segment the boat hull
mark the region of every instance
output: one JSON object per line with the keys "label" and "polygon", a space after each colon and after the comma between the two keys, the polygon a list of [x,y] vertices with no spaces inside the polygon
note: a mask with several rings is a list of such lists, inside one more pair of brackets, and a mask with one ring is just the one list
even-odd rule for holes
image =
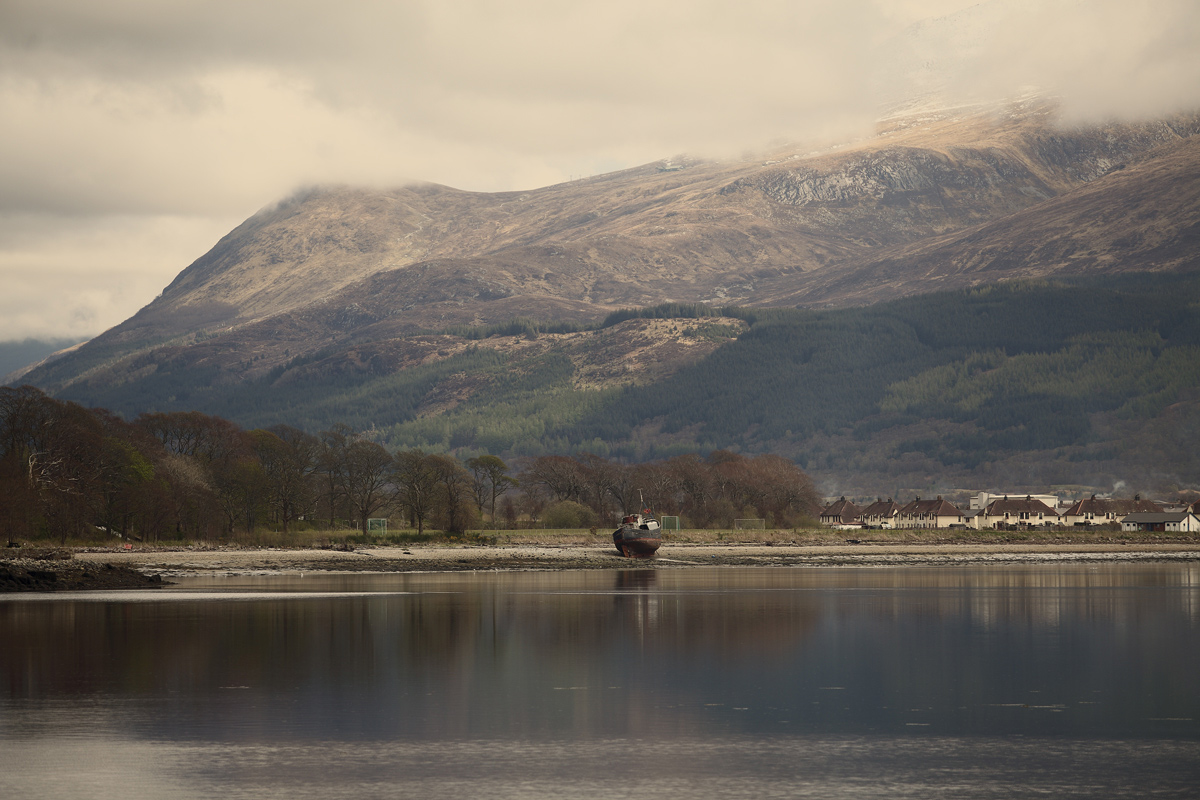
{"label": "boat hull", "polygon": [[651,531],[624,527],[615,531],[613,535],[614,544],[621,555],[631,558],[644,558],[653,556],[661,544],[661,534],[657,531]]}

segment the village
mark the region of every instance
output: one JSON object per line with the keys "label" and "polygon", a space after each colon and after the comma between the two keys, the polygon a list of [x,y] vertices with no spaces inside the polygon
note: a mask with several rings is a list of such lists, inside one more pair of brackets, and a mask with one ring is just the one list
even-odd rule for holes
{"label": "village", "polygon": [[961,528],[983,530],[1082,528],[1097,526],[1120,526],[1121,531],[1178,532],[1200,532],[1200,501],[1156,502],[1136,495],[1132,498],[1090,497],[1066,505],[1054,494],[1005,493],[979,492],[970,497],[968,508],[962,509],[940,496],[930,499],[915,498],[903,505],[890,498],[880,498],[862,507],[842,496],[822,509],[819,520],[823,525],[842,530],[869,529],[940,529]]}

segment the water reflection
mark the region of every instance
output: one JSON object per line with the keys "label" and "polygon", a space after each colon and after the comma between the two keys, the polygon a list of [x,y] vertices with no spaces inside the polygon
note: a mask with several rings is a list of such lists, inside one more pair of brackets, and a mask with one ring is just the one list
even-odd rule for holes
{"label": "water reflection", "polygon": [[526,742],[652,741],[657,743],[782,742],[801,737],[856,737],[957,742],[1008,735],[1088,741],[1174,741],[1194,755],[1200,738],[1199,637],[1200,568],[1190,564],[850,569],[716,569],[571,572],[196,578],[155,593],[6,597],[0,602],[0,728],[10,768],[14,754],[87,733],[109,741],[306,747],[304,743],[497,741],[502,749]]}

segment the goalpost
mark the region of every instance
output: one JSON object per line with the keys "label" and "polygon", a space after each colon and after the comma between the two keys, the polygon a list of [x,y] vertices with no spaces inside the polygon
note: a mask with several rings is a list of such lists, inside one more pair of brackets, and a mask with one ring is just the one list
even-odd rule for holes
{"label": "goalpost", "polygon": [[664,516],[660,518],[660,527],[664,530],[670,530],[679,531],[680,527],[679,516]]}
{"label": "goalpost", "polygon": [[734,519],[734,530],[765,530],[765,519]]}
{"label": "goalpost", "polygon": [[368,518],[367,523],[367,533],[374,533],[382,535],[387,535],[387,518]]}

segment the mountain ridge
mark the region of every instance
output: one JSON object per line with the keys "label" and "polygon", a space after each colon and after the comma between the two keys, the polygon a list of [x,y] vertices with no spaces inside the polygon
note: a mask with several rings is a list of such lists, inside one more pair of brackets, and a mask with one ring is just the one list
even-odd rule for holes
{"label": "mountain ridge", "polygon": [[[253,216],[181,273],[148,308],[106,336],[140,322],[176,333],[222,322],[237,326],[327,300],[356,282],[420,265],[428,273],[452,264],[449,278],[477,284],[485,300],[520,295],[586,300],[602,315],[613,308],[669,301],[763,304],[758,285],[785,284],[832,266],[850,268],[880,259],[879,249],[902,247],[1016,213],[1109,175],[1115,167],[1136,162],[1160,144],[1193,136],[1200,128],[1196,114],[1156,122],[1067,130],[1053,128],[1053,109],[1029,102],[1002,117],[990,112],[917,124],[894,124],[871,140],[817,153],[782,151],[753,162],[660,162],[586,180],[521,192],[473,193],[427,183],[383,191],[338,187],[306,190]],[[848,299],[828,292],[811,302],[846,304]]]}

